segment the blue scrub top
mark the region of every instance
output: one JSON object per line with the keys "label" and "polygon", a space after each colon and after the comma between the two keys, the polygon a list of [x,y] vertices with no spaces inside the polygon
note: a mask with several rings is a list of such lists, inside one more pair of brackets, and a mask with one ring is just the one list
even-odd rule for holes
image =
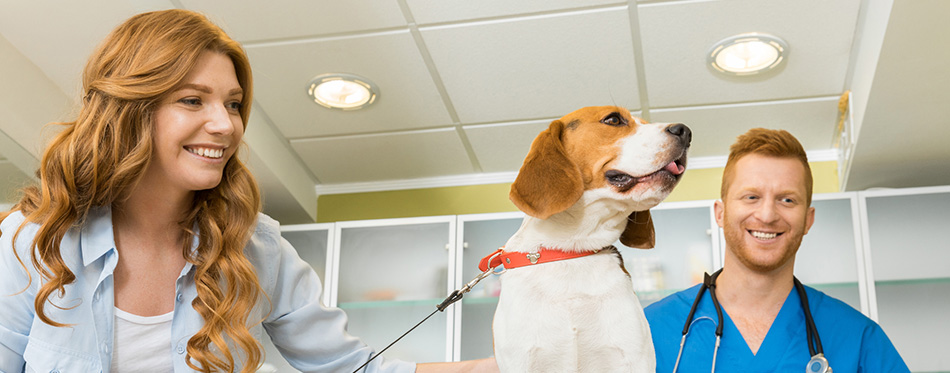
{"label": "blue scrub top", "polygon": [[[909,372],[908,368],[880,326],[848,305],[821,292],[805,286],[810,309],[821,339],[825,356],[834,372]],[[723,309],[724,326],[716,363],[716,372],[803,372],[811,356],[808,347],[804,314],[798,293],[793,288],[768,332],[757,353],[753,354],[727,312]],[[680,346],[684,324],[700,286],[696,286],[671,295],[647,307],[645,313],[650,326],[657,359],[657,373],[672,373]],[[707,290],[701,300],[688,332],[678,372],[710,372],[712,363],[718,317]]]}

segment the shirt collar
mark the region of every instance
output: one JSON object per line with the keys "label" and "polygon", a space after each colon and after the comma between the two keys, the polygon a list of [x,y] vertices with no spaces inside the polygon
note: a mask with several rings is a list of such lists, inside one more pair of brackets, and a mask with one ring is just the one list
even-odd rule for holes
{"label": "shirt collar", "polygon": [[[82,258],[84,266],[88,266],[111,251],[116,249],[112,218],[112,211],[110,206],[91,208],[81,229],[81,246]],[[198,227],[196,223],[193,230],[197,233],[192,239],[191,254],[195,253],[199,242],[198,235]]]}
{"label": "shirt collar", "polygon": [[116,247],[114,237],[111,206],[91,208],[81,229],[81,246],[82,258],[84,266],[88,266],[105,255]]}

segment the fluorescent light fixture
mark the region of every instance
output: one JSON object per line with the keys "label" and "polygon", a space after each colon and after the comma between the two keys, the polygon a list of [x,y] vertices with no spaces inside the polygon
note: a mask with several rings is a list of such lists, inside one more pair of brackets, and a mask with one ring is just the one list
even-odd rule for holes
{"label": "fluorescent light fixture", "polygon": [[314,102],[325,107],[344,110],[357,110],[372,104],[378,96],[378,89],[376,85],[366,78],[351,74],[341,73],[321,74],[312,79],[308,86],[308,94]]}
{"label": "fluorescent light fixture", "polygon": [[725,74],[741,76],[759,74],[773,69],[783,63],[786,58],[788,47],[784,40],[771,35],[753,32],[733,36],[722,40],[713,46],[707,56],[707,62],[716,70]]}

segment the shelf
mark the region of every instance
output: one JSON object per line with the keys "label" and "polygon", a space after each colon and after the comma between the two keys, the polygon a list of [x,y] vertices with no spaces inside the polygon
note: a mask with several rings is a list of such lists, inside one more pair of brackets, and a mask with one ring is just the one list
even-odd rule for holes
{"label": "shelf", "polygon": [[908,279],[899,279],[879,280],[875,280],[875,286],[889,286],[908,285],[929,284],[950,283],[950,277],[940,277],[938,278],[930,278]]}
{"label": "shelf", "polygon": [[409,307],[432,307],[433,309],[445,299],[422,299],[420,300],[403,300],[381,301],[346,302],[340,303],[336,306],[344,310],[361,309],[386,308]]}
{"label": "shelf", "polygon": [[470,298],[463,298],[462,300],[463,304],[497,304],[498,300],[498,297],[472,297]]}
{"label": "shelf", "polygon": [[854,288],[858,286],[858,282],[831,282],[827,283],[803,283],[803,285],[811,287],[819,290],[823,289],[846,288]]}

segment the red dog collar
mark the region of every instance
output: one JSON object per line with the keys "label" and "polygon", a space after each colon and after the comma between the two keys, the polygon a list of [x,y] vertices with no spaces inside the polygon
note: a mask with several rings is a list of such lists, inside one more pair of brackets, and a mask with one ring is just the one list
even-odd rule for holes
{"label": "red dog collar", "polygon": [[479,269],[483,272],[503,265],[505,269],[509,269],[556,261],[582,257],[597,253],[600,251],[567,252],[559,250],[541,247],[539,251],[535,253],[513,252],[506,252],[502,249],[499,249],[482,259],[479,264]]}

